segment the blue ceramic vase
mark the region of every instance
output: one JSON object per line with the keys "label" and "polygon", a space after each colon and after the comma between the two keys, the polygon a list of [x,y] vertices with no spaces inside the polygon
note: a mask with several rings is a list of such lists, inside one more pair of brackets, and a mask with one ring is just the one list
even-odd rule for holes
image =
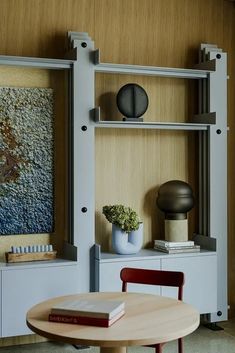
{"label": "blue ceramic vase", "polygon": [[139,252],[143,244],[143,223],[140,223],[139,228],[138,230],[132,231],[128,233],[124,231],[117,226],[113,224],[112,225],[112,247],[115,252],[115,253],[124,255],[129,254],[135,254]]}

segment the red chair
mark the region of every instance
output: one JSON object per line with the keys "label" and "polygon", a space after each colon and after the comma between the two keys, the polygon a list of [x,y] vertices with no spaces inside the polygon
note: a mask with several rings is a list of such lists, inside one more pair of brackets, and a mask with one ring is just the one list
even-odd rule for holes
{"label": "red chair", "polygon": [[[171,271],[155,270],[135,268],[123,268],[120,273],[120,277],[122,281],[122,291],[125,292],[127,291],[127,284],[130,283],[149,285],[153,285],[174,287],[178,287],[178,300],[183,300],[184,273],[182,272]],[[147,346],[155,348],[155,353],[162,353],[162,349],[164,344],[164,341],[163,343]],[[183,339],[179,337],[178,342],[178,353],[183,353]]]}

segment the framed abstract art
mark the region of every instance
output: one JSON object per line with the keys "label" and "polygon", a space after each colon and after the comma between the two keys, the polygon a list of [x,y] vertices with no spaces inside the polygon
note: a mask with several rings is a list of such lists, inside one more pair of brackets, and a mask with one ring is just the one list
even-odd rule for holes
{"label": "framed abstract art", "polygon": [[5,235],[39,233],[48,233],[53,232],[54,224],[54,174],[53,170],[54,150],[53,121],[53,90],[48,88],[22,88],[0,87],[0,235]]}

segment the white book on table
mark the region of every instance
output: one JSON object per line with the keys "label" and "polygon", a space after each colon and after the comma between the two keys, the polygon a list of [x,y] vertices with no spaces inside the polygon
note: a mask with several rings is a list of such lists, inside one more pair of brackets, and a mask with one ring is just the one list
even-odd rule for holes
{"label": "white book on table", "polygon": [[51,314],[61,315],[80,316],[85,317],[102,318],[111,319],[120,312],[125,310],[125,303],[121,301],[111,300],[94,300],[86,299],[82,300],[70,299],[72,300],[67,300],[63,302],[59,303],[51,308]]}

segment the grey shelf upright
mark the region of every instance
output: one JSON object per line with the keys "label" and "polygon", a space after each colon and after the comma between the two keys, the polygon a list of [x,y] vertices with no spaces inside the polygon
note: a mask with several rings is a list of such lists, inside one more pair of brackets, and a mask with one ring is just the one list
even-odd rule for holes
{"label": "grey shelf upright", "polygon": [[[154,67],[105,63],[100,63],[99,56],[99,50],[94,50],[94,43],[86,33],[69,32],[69,39],[75,60],[71,74],[72,112],[72,176],[72,190],[73,230],[74,244],[79,247],[79,262],[81,266],[79,270],[79,277],[84,283],[83,290],[89,290],[89,281],[92,277],[90,269],[90,251],[95,242],[95,199],[95,181],[94,158],[95,142],[94,133],[96,128],[121,128],[191,130],[199,131],[199,167],[200,171],[199,180],[199,190],[200,194],[199,207],[199,233],[196,237],[196,241],[206,249],[216,251],[218,265],[216,269],[217,283],[217,312],[209,313],[207,319],[211,322],[226,320],[227,316],[227,182],[227,82],[226,54],[220,49],[213,45],[201,45],[200,52],[200,63],[193,69]],[[200,89],[199,114],[188,123],[150,123],[103,121],[100,117],[99,107],[95,107],[94,97],[95,87],[95,73],[108,73],[157,76],[190,79],[198,80]]]}
{"label": "grey shelf upright", "polygon": [[[61,258],[49,261],[40,261],[16,263],[0,263],[0,337],[8,337],[33,334],[26,325],[25,319],[26,314],[30,307],[50,297],[65,295],[81,291],[79,284],[78,269],[77,248],[73,242],[72,234],[70,231],[70,237],[64,244],[63,252]],[[55,70],[63,70],[70,73],[73,69],[74,64],[74,60],[53,59],[28,57],[8,56],[0,55],[0,65],[16,67],[20,68],[25,67],[38,69]],[[57,236],[63,236],[63,233]]]}

